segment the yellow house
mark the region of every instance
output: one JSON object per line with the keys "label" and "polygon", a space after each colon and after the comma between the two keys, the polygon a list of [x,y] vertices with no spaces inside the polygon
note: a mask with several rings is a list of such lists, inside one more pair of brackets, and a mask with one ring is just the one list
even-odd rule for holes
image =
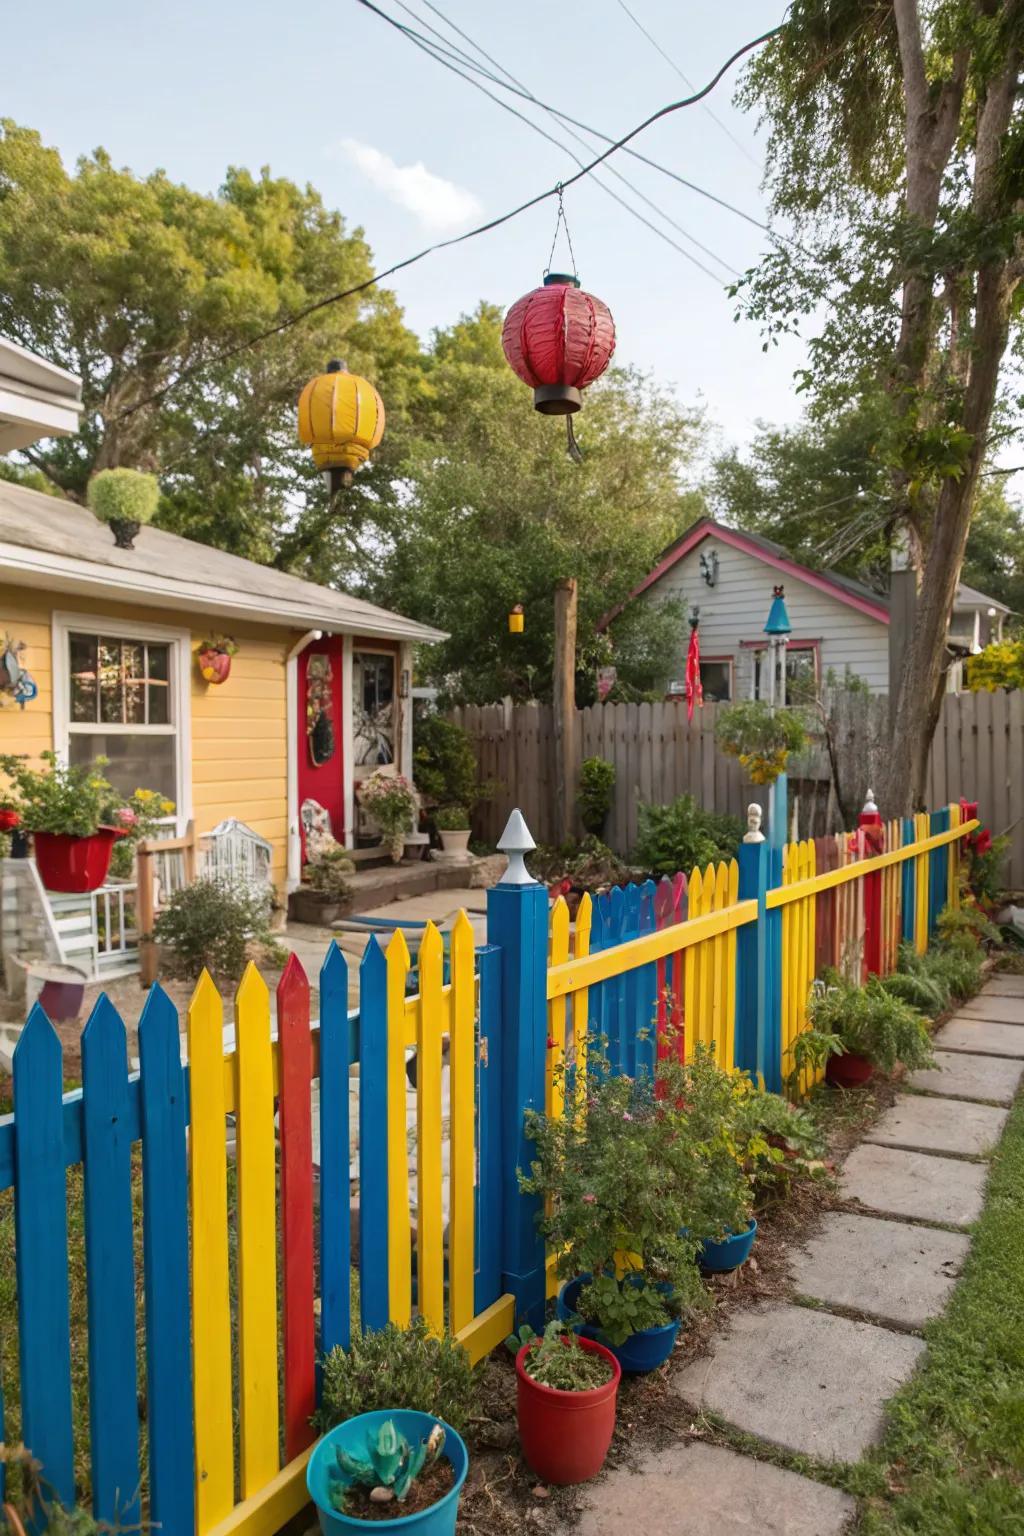
{"label": "yellow house", "polygon": [[[178,833],[192,818],[200,835],[229,817],[243,821],[271,845],[273,879],[281,891],[298,883],[303,857],[302,805],[311,801],[325,807],[337,839],[352,847],[360,828],[356,790],[359,780],[380,766],[411,775],[411,681],[413,644],[443,638],[440,632],[369,603],[151,527],[141,528],[130,550],[117,547],[110,529],[79,505],[0,481],[0,640],[14,648],[39,691],[21,704],[0,686],[0,751],[36,755],[49,748],[73,763],[106,756],[108,778],[126,794],[139,787],[156,789],[175,802]],[[236,646],[226,681],[207,681],[196,659],[205,641],[228,636]]]}

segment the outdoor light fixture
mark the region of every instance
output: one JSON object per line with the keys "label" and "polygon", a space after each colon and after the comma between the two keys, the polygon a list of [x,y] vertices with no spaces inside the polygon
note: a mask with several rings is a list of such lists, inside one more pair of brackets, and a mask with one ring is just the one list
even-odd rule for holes
{"label": "outdoor light fixture", "polygon": [[522,634],[524,630],[524,611],[522,603],[516,603],[508,615],[508,629],[511,634]]}
{"label": "outdoor light fixture", "polygon": [[316,467],[325,475],[332,497],[340,490],[351,486],[355,473],[367,460],[370,453],[382,441],[385,425],[385,412],[382,400],[374,386],[361,376],[348,372],[343,361],[335,359],[328,362],[325,373],[315,376],[303,389],[298,405],[298,434],[300,442],[311,448]]}

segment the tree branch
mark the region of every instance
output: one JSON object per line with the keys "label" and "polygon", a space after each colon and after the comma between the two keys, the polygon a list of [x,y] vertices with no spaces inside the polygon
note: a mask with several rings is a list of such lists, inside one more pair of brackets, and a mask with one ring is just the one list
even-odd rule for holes
{"label": "tree branch", "polygon": [[31,447],[26,447],[21,450],[32,465],[36,468],[56,487],[60,490],[63,496],[69,499],[74,499],[68,487],[62,480],[50,462],[41,455],[33,451]]}

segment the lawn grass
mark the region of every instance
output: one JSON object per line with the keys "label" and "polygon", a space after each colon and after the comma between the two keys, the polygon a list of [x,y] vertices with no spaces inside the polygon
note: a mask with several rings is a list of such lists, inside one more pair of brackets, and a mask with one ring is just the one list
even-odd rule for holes
{"label": "lawn grass", "polygon": [[924,1330],[929,1350],[920,1369],[888,1405],[888,1430],[881,1446],[869,1458],[884,1474],[889,1491],[887,1498],[867,1502],[860,1528],[865,1536],[1017,1536],[1024,1531],[1024,1099],[1018,1098],[994,1157],[984,1212],[977,1225],[969,1257],[946,1313]]}

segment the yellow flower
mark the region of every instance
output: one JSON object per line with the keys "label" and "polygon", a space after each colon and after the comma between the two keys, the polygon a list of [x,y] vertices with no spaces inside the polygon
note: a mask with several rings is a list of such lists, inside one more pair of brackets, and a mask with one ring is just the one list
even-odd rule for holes
{"label": "yellow flower", "polygon": [[172,813],[175,809],[174,802],[165,799],[160,802],[160,809],[163,814],[167,815]]}
{"label": "yellow flower", "polygon": [[157,792],[152,790],[140,789],[135,790],[135,798],[142,803],[147,804],[157,799]]}

